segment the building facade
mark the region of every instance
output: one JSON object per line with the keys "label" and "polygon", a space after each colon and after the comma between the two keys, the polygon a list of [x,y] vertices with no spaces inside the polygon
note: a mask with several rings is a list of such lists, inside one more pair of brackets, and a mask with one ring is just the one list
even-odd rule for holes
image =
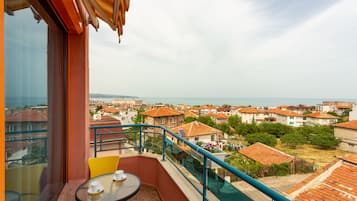
{"label": "building facade", "polygon": [[357,120],[353,120],[353,121],[336,124],[334,126],[334,133],[335,137],[341,140],[341,142],[338,147],[339,149],[352,152],[357,153]]}

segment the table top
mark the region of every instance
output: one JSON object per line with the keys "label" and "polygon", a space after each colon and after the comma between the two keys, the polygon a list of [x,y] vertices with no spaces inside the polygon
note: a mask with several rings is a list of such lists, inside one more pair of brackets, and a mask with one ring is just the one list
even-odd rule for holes
{"label": "table top", "polygon": [[[77,201],[89,201],[87,200],[95,201],[99,201],[104,200],[102,201],[126,200],[130,198],[136,194],[139,190],[141,183],[138,177],[134,175],[129,173],[125,173],[127,177],[124,181],[114,181],[113,179],[114,173],[112,174],[107,174],[98,176],[88,180],[79,186],[76,191],[75,196]],[[89,195],[87,191],[90,184],[90,182],[97,181],[104,186],[104,192],[100,193],[96,195]]]}

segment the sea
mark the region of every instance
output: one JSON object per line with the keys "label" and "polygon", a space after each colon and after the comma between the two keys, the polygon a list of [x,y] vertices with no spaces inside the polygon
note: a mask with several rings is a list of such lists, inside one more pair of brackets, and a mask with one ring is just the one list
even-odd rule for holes
{"label": "sea", "polygon": [[[322,104],[323,101],[340,101],[353,102],[357,103],[357,98],[353,99],[341,98],[249,98],[245,97],[229,98],[201,98],[193,97],[189,98],[175,97],[176,98],[170,97],[140,97],[136,99],[142,100],[146,104],[170,104],[174,105],[178,104],[193,105],[200,105],[209,104],[218,105],[222,105],[226,104],[234,106],[243,106],[266,107],[271,107],[283,105],[296,105],[300,104],[307,105],[313,105]],[[99,99],[106,102],[111,102],[112,99]]]}
{"label": "sea", "polygon": [[[324,101],[340,101],[353,102],[357,103],[357,98],[353,99],[341,98],[249,98],[245,97],[229,98],[202,98],[192,97],[188,98],[178,97],[136,97],[135,99],[143,100],[144,104],[169,104],[174,105],[178,104],[193,105],[203,105],[205,104],[222,105],[226,104],[234,106],[242,106],[265,107],[271,107],[283,105],[296,105],[300,104],[307,105],[315,105],[320,104]],[[47,105],[47,98],[42,97],[10,98],[6,97],[6,108],[19,108],[32,106]],[[106,102],[110,102],[116,98],[101,97],[97,97],[93,100],[100,100]],[[125,99],[129,100],[132,98],[127,98]]]}

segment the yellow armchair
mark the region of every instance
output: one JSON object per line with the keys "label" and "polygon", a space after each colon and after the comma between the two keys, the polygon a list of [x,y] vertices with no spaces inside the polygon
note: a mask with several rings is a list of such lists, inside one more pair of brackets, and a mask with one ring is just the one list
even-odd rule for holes
{"label": "yellow armchair", "polygon": [[88,159],[88,163],[90,171],[90,178],[91,178],[104,174],[110,173],[114,173],[117,169],[119,162],[120,157],[118,156],[106,156],[108,157],[90,158]]}

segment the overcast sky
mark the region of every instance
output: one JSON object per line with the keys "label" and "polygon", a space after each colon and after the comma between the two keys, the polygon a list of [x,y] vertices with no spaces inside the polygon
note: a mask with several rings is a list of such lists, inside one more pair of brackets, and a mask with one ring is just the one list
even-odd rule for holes
{"label": "overcast sky", "polygon": [[111,31],[103,21],[98,32],[91,28],[90,33],[90,89],[92,93],[103,93],[140,96],[141,97],[274,97],[307,98],[357,98],[357,0],[349,0],[238,0],[131,0],[121,45],[117,43],[118,39],[116,33]]}

